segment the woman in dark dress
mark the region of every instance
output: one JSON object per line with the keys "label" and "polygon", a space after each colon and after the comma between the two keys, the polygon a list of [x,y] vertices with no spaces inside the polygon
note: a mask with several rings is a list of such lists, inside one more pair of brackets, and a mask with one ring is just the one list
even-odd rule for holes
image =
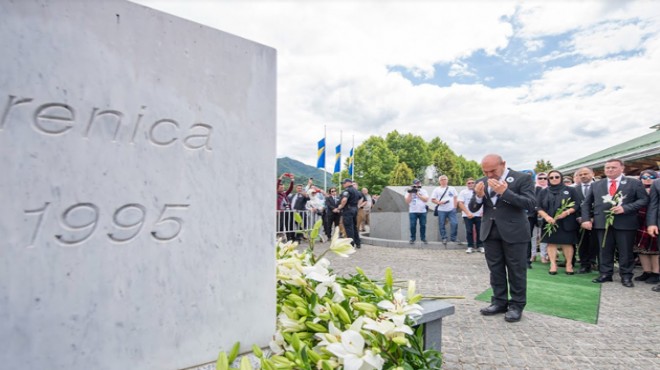
{"label": "woman in dark dress", "polygon": [[[660,253],[658,249],[657,237],[650,235],[647,231],[646,219],[647,207],[643,207],[638,214],[640,228],[637,233],[633,251],[638,254],[643,270],[642,274],[633,279],[637,281],[644,281],[650,284],[657,284],[660,280],[660,270],[659,259]],[[646,170],[640,173],[640,179],[648,193],[653,182],[657,177],[656,171]]]}
{"label": "woman in dark dress", "polygon": [[[560,247],[564,254],[566,261],[566,274],[570,275],[574,275],[572,263],[574,252],[574,246],[577,241],[577,236],[578,224],[576,218],[576,214],[579,210],[578,194],[575,188],[568,186],[563,183],[563,177],[560,171],[552,170],[548,174],[548,187],[539,193],[537,198],[538,214],[543,220],[542,232],[543,234],[542,242],[547,243],[548,255],[550,259],[550,266],[549,273],[554,276],[557,272],[557,251]],[[560,213],[556,214],[561,207],[563,199],[568,203],[573,202],[573,206],[567,208]],[[556,224],[556,230],[548,234],[545,230],[547,224]]]}

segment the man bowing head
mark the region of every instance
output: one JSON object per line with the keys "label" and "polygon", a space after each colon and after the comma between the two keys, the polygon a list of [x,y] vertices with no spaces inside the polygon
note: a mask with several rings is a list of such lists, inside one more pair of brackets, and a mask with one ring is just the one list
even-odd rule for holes
{"label": "man bowing head", "polygon": [[480,310],[482,315],[492,315],[504,312],[506,322],[520,321],[526,301],[527,250],[531,235],[527,218],[527,210],[534,211],[536,204],[534,189],[534,184],[530,175],[509,169],[500,155],[490,154],[482,159],[481,166],[485,177],[478,179],[474,189],[474,194],[469,204],[469,209],[474,212],[483,206],[483,212],[480,236],[485,246],[485,255],[490,274],[490,281],[493,292],[491,299],[491,305]]}

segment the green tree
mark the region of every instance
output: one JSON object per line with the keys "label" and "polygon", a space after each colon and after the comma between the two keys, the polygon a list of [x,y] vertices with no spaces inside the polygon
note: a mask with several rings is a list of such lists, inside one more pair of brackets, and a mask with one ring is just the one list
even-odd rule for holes
{"label": "green tree", "polygon": [[429,144],[429,149],[431,152],[431,161],[438,172],[438,175],[444,175],[448,176],[450,185],[460,185],[462,181],[462,171],[458,162],[459,160],[455,153],[449,148],[449,146],[440,139],[436,137]]}
{"label": "green tree", "polygon": [[413,172],[414,176],[422,177],[427,166],[431,164],[431,157],[427,143],[422,137],[410,134],[402,135],[395,130],[387,134],[386,141],[388,147],[398,158],[400,163],[405,163]]}
{"label": "green tree", "polygon": [[414,177],[413,171],[409,168],[405,162],[399,162],[395,167],[390,175],[389,181],[389,185],[398,186],[402,186],[411,184]]}
{"label": "green tree", "polygon": [[371,193],[380,194],[383,188],[388,185],[389,178],[391,173],[398,162],[398,157],[388,148],[384,139],[377,136],[372,136],[355,149],[355,160],[354,169],[355,179],[359,182],[360,186],[369,188]]}
{"label": "green tree", "polygon": [[536,161],[536,165],[534,169],[535,173],[543,172],[547,172],[552,169],[553,169],[553,166],[550,161],[546,161],[543,159],[541,159]]}

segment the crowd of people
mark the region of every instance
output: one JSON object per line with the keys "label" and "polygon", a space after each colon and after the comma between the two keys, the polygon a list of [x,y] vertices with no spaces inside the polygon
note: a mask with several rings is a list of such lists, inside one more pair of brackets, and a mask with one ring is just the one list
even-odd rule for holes
{"label": "crowd of people", "polygon": [[[621,284],[626,287],[634,287],[634,281],[656,284],[660,283],[660,254],[657,241],[659,183],[658,172],[650,169],[642,171],[639,176],[624,176],[625,165],[619,158],[606,161],[603,178],[596,178],[593,171],[587,167],[580,168],[571,176],[566,176],[555,170],[536,174],[536,187],[538,224],[533,233],[530,261],[535,260],[538,246],[542,263],[550,263],[549,274],[555,274],[562,265],[558,262],[557,250],[562,249],[565,259],[565,274],[573,275],[576,261],[581,265],[577,273],[589,273],[596,269],[600,274],[593,283],[613,282],[615,260],[618,261]],[[636,264],[641,265],[643,271],[639,276],[633,277],[633,270]],[[660,293],[660,284],[652,289]]]}
{"label": "crowd of people", "polygon": [[[361,248],[360,231],[366,231],[366,227],[370,225],[370,217],[371,209],[376,201],[378,196],[371,195],[366,187],[359,190],[358,183],[346,178],[341,183],[342,187],[341,191],[334,187],[329,188],[327,192],[314,185],[313,178],[309,178],[305,187],[301,184],[295,185],[296,192],[293,192],[295,180],[294,174],[284,173],[279,178],[277,182],[277,204],[276,208],[278,212],[277,229],[285,235],[287,240],[299,241],[306,235],[302,232],[311,228],[310,216],[322,218],[324,232],[321,236],[322,242],[332,237],[332,232],[338,227],[341,236],[353,239],[352,245],[357,248]],[[294,211],[301,216],[302,224],[296,226],[293,215]],[[284,180],[289,179],[289,187],[285,189]]]}
{"label": "crowd of people", "polygon": [[[569,177],[554,169],[546,172],[516,171],[506,168],[506,162],[498,154],[488,154],[482,161],[483,179],[467,179],[465,189],[460,192],[448,184],[448,177],[443,175],[438,178],[438,185],[429,196],[417,179],[406,192],[405,200],[409,207],[410,243],[416,243],[418,225],[421,242],[427,245],[426,228],[429,199],[435,206],[433,212],[438,218],[440,236],[442,243],[457,242],[458,212],[462,215],[466,229],[467,253],[484,252],[490,272],[493,294],[491,305],[481,310],[482,315],[504,314],[507,322],[519,321],[526,303],[526,272],[539,255],[542,263],[549,264],[548,273],[556,276],[562,266],[566,275],[599,272],[592,281],[599,284],[613,281],[615,262],[619,265],[618,273],[623,287],[634,287],[634,281],[655,284],[653,291],[660,292],[660,254],[658,240],[660,221],[660,173],[651,169],[643,170],[639,176],[626,176],[624,162],[618,158],[605,161],[603,178],[595,177],[592,168],[582,167]],[[342,191],[330,187],[327,194],[308,181],[307,186],[297,185],[293,195],[294,177],[285,173],[278,181],[278,210],[309,210],[323,216],[326,234],[329,238],[333,229],[339,226],[343,235],[353,239],[354,247],[361,248],[359,233],[369,222],[369,213],[378,197],[369,195],[367,188],[358,191],[358,185],[349,178],[342,181]],[[292,230],[285,221],[279,220],[281,230]],[[641,265],[642,274],[632,276],[636,264]],[[285,177],[291,178],[287,191],[282,182]],[[565,260],[560,261],[560,250]]]}

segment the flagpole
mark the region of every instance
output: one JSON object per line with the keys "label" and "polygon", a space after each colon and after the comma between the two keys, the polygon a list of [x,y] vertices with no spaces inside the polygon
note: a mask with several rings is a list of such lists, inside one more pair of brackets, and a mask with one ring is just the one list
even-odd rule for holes
{"label": "flagpole", "polygon": [[327,195],[327,179],[326,162],[327,156],[326,158],[327,150],[327,136],[326,138],[327,132],[327,128],[325,124],[324,127],[324,141],[325,145],[324,150],[324,166],[323,170],[324,178],[324,191]]}
{"label": "flagpole", "polygon": [[352,137],[352,149],[351,164],[352,168],[351,175],[351,180],[354,181],[355,165],[355,160],[354,135]]}
{"label": "flagpole", "polygon": [[[344,131],[340,130],[340,144],[339,163],[339,179],[338,179],[340,187],[341,189],[341,181],[342,183],[341,174],[341,160],[342,142],[343,132]],[[339,194],[339,191],[338,192]]]}

